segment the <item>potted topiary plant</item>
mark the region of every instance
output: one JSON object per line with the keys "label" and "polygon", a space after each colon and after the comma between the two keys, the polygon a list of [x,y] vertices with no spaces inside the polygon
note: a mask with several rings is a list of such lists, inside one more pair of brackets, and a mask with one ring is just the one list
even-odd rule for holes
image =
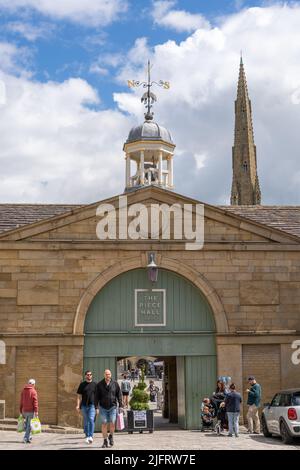
{"label": "potted topiary plant", "polygon": [[143,367],[141,371],[141,376],[138,384],[134,386],[129,404],[131,409],[127,412],[127,425],[128,431],[131,435],[134,431],[138,431],[141,433],[144,431],[148,431],[152,433],[154,428],[153,411],[149,409],[149,396],[145,389],[147,388],[147,384],[145,382],[145,373]]}

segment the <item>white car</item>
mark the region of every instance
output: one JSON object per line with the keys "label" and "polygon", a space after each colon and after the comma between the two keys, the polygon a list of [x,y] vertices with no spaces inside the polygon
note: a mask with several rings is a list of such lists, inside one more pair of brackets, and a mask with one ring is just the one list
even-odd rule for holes
{"label": "white car", "polygon": [[296,389],[282,390],[275,395],[271,403],[265,403],[262,415],[262,426],[264,437],[271,437],[272,434],[281,436],[284,443],[289,444],[293,443],[295,438],[300,437],[300,388]]}

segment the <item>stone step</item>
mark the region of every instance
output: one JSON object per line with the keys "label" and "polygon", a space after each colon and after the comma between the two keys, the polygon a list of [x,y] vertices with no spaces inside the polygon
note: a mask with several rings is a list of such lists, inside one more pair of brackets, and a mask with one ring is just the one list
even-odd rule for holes
{"label": "stone step", "polygon": [[[68,427],[64,427],[55,425],[42,425],[42,432],[50,433],[63,434],[81,434],[83,433],[82,429]],[[17,429],[17,419],[11,418],[7,418],[3,420],[0,420],[0,431],[16,431]]]}
{"label": "stone step", "polygon": [[0,425],[7,425],[5,424],[12,425],[17,425],[17,419],[13,418],[4,418],[6,419],[1,419],[0,421]]}

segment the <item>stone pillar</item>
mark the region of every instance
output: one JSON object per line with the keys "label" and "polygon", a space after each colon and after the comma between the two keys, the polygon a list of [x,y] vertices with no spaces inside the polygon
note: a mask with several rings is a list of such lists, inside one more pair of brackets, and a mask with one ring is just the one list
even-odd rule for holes
{"label": "stone pillar", "polygon": [[[295,388],[300,387],[300,364],[296,363],[295,359],[292,361],[292,355],[296,353],[296,349],[297,348],[293,349],[291,343],[286,344],[280,344],[281,354],[281,388],[284,389]],[[300,352],[297,356],[297,360],[300,356]],[[295,338],[296,341],[299,338]]]}
{"label": "stone pillar", "polygon": [[[232,382],[235,383],[237,391],[243,396],[243,383],[242,360],[242,345],[236,344],[217,344],[218,371],[218,376],[229,376],[232,378]],[[241,407],[241,423],[243,420],[243,407]]]}
{"label": "stone pillar", "polygon": [[143,185],[144,185],[145,174],[144,171],[144,150],[141,150],[140,153],[140,184]]}
{"label": "stone pillar", "polygon": [[131,186],[130,181],[130,155],[128,154],[127,153],[125,158],[126,160],[126,177],[125,182],[126,188],[130,187]]}
{"label": "stone pillar", "polygon": [[77,427],[82,427],[82,417],[76,411],[76,399],[77,395],[76,392],[80,383],[82,382],[83,364],[83,346],[77,345],[72,346],[59,346],[58,351],[58,425]]}
{"label": "stone pillar", "polygon": [[165,360],[164,363],[164,374],[163,383],[164,399],[163,414],[163,418],[169,419],[170,415],[169,404],[169,364],[167,360]]}
{"label": "stone pillar", "polygon": [[0,399],[5,401],[5,412],[7,417],[13,418],[19,415],[19,401],[21,390],[16,388],[16,346],[6,346],[6,364],[0,364],[0,381],[1,385],[0,390]]}
{"label": "stone pillar", "polygon": [[159,154],[158,172],[159,176],[159,185],[162,185],[163,184],[162,171],[162,151],[160,151]]}
{"label": "stone pillar", "polygon": [[168,159],[168,186],[172,188],[173,186],[173,155],[170,155]]}
{"label": "stone pillar", "polygon": [[176,357],[171,357],[168,362],[169,362],[169,419],[170,423],[177,423],[178,421],[178,412],[177,389],[177,378],[176,361]]}

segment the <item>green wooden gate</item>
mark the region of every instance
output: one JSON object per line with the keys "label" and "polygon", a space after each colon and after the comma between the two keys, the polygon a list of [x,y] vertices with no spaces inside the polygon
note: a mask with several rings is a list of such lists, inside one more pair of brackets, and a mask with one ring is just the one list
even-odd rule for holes
{"label": "green wooden gate", "polygon": [[[106,368],[111,369],[114,377],[116,373],[116,358],[134,356],[177,356],[177,371],[179,424],[184,428],[192,429],[199,428],[200,420],[200,404],[203,396],[211,394],[215,385],[216,375],[215,325],[212,311],[206,299],[194,285],[184,278],[172,272],[165,270],[159,270],[158,282],[152,285],[148,279],[146,269],[136,269],[122,274],[113,279],[96,295],[91,304],[86,317],[85,324],[84,369],[91,368],[97,381],[101,379]],[[154,326],[150,324],[146,326],[137,326],[137,293],[144,289],[151,293],[155,289],[164,292],[161,298],[165,297],[165,316],[166,320],[164,325]]]}

